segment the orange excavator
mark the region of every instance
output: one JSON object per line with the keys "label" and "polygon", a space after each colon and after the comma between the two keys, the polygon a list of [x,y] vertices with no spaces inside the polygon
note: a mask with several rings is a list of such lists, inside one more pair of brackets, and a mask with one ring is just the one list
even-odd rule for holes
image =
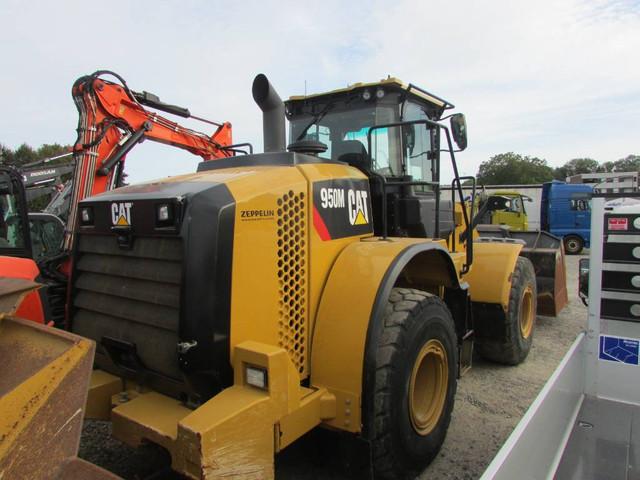
{"label": "orange excavator", "polygon": [[[232,128],[229,122],[219,123],[195,116],[186,108],[164,103],[155,95],[146,91],[138,92],[131,90],[123,78],[114,72],[102,70],[78,79],[73,85],[72,95],[79,113],[78,134],[74,147],[74,172],[67,225],[54,217],[50,223],[38,224],[27,215],[24,184],[18,171],[9,167],[0,167],[0,276],[37,281],[45,286],[25,297],[15,315],[42,323],[61,325],[64,321],[67,281],[70,270],[69,252],[72,248],[78,203],[85,198],[122,186],[126,155],[139,143],[147,139],[187,150],[207,161],[252,152],[250,144],[232,144]],[[187,128],[158,114],[155,110],[207,123],[217,128],[211,135]],[[43,246],[46,255],[34,256],[35,245]]]}

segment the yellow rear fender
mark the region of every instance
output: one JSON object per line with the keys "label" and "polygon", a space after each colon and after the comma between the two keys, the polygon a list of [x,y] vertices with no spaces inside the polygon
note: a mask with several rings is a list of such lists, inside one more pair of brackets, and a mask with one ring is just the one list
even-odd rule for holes
{"label": "yellow rear fender", "polygon": [[371,417],[362,415],[363,411],[372,407],[370,398],[363,394],[375,381],[375,352],[383,327],[383,319],[391,289],[396,286],[415,288],[446,295],[446,291],[463,292],[466,298],[466,285],[460,285],[454,264],[444,242],[413,239],[398,239],[376,240],[372,239],[349,244],[340,254],[334,263],[323,291],[312,335],[311,368],[311,384],[315,387],[326,387],[336,398],[336,417],[325,422],[334,427],[353,432],[367,432],[367,426],[362,424],[362,419]]}

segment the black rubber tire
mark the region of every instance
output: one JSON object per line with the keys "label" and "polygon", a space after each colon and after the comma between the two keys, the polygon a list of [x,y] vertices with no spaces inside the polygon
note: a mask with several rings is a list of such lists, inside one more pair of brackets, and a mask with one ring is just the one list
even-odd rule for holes
{"label": "black rubber tire", "polygon": [[[536,303],[537,295],[535,271],[533,265],[529,259],[522,257],[518,257],[512,277],[509,299],[508,311],[504,317],[506,337],[507,342],[487,339],[477,340],[475,347],[479,354],[489,360],[509,365],[517,365],[523,362],[528,355],[533,341],[537,312]],[[524,293],[528,286],[532,290],[533,316],[530,334],[525,338],[522,333],[520,326],[520,313]]]}
{"label": "black rubber tire", "polygon": [[[374,417],[371,443],[374,478],[397,479],[413,478],[426,468],[439,451],[444,441],[451,417],[457,385],[457,339],[453,320],[446,304],[438,297],[422,291],[413,289],[396,288],[392,290],[385,314],[383,330],[377,347],[373,413]],[[432,430],[425,435],[420,435],[412,425],[409,406],[409,387],[415,362],[424,345],[431,339],[437,339],[444,348],[448,366],[446,393],[442,410]]]}
{"label": "black rubber tire", "polygon": [[566,253],[570,255],[576,255],[581,253],[584,247],[584,241],[580,236],[576,235],[569,235],[564,237],[563,241],[565,250]]}

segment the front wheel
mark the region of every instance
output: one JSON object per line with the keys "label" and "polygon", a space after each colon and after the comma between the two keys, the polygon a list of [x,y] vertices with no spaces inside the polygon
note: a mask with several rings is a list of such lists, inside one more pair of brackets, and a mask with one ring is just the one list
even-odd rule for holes
{"label": "front wheel", "polygon": [[376,352],[375,386],[373,392],[373,414],[371,442],[375,478],[402,479],[415,477],[431,462],[442,446],[451,417],[457,383],[457,345],[454,323],[448,308],[439,297],[414,289],[393,289],[385,315],[383,330]]}
{"label": "front wheel", "polygon": [[582,238],[576,235],[567,235],[563,240],[566,253],[572,255],[579,254],[583,250],[584,244]]}

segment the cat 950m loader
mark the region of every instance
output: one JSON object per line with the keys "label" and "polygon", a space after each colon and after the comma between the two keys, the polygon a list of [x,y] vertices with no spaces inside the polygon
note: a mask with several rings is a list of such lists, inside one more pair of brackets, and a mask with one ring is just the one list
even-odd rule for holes
{"label": "cat 950m loader", "polygon": [[[284,105],[264,75],[257,76],[252,94],[263,111],[265,153],[203,161],[196,173],[118,189],[82,200],[78,209],[68,321],[72,332],[96,341],[95,367],[88,396],[87,416],[112,420],[114,436],[133,446],[150,441],[170,451],[173,469],[191,478],[272,478],[274,455],[319,424],[363,438],[370,450],[371,470],[377,478],[406,478],[421,472],[439,451],[450,421],[457,379],[470,365],[474,341],[481,354],[509,365],[525,360],[534,334],[537,297],[535,271],[530,261],[519,256],[523,244],[501,240],[473,242],[472,213],[464,206],[451,137],[461,150],[466,147],[466,125],[463,114],[451,115],[451,129],[439,121],[454,105],[419,88],[393,78],[318,95],[291,98]],[[440,152],[448,152],[455,173],[453,198],[440,198]],[[285,150],[285,115],[290,124],[290,143]]]}

